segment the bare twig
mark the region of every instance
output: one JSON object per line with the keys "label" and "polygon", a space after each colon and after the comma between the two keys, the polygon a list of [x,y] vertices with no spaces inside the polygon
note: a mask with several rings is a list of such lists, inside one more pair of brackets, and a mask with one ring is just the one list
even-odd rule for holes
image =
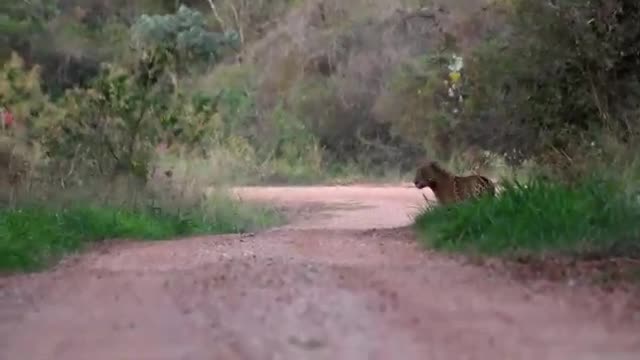
{"label": "bare twig", "polygon": [[213,1],[214,0],[208,0],[209,5],[216,20],[224,31],[226,28],[223,21],[219,15],[216,6]]}
{"label": "bare twig", "polygon": [[605,126],[609,126],[608,122],[609,118],[608,115],[608,111],[605,110],[601,101],[594,81],[592,72],[587,68],[586,73],[590,84],[592,95],[600,116]]}
{"label": "bare twig", "polygon": [[427,205],[427,208],[432,208],[434,205],[434,201],[431,200],[427,198],[425,194],[423,193],[422,192],[422,196],[425,201]]}
{"label": "bare twig", "polygon": [[244,43],[244,34],[242,26],[240,22],[240,17],[238,12],[236,8],[231,1],[228,1],[228,4],[232,11],[234,18],[235,25],[238,32],[240,43],[242,46]]}

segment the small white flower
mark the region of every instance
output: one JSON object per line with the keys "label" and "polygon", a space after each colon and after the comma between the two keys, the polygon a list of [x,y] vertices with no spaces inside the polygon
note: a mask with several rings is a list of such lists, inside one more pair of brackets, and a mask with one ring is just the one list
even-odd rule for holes
{"label": "small white flower", "polygon": [[448,66],[449,70],[452,72],[458,72],[464,67],[463,58],[457,55],[452,55],[452,60]]}

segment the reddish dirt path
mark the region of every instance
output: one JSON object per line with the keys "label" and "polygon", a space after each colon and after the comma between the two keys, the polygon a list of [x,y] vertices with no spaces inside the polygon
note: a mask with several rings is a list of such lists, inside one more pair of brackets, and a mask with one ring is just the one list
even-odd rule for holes
{"label": "reddish dirt path", "polygon": [[240,359],[410,359],[563,359],[640,359],[640,319],[624,306],[629,297],[623,293],[606,294],[591,288],[538,281],[518,283],[496,273],[419,249],[409,228],[410,215],[423,201],[418,191],[409,187],[348,187],[248,188],[236,190],[243,198],[279,204],[293,216],[292,224],[251,236],[213,236],[157,243],[121,243],[69,260],[51,272],[0,279],[0,359],[14,360],[49,359],[79,360]]}

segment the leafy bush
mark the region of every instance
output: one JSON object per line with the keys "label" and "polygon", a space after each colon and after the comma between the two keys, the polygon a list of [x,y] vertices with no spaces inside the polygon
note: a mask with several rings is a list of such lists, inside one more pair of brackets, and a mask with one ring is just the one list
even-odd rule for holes
{"label": "leafy bush", "polygon": [[40,68],[37,66],[30,68],[26,65],[22,58],[15,53],[12,53],[11,58],[0,67],[0,107],[9,110],[15,118],[16,125],[24,129],[32,126],[32,122],[35,118],[49,107],[50,103],[47,95],[42,91],[40,79]]}
{"label": "leafy bush", "polygon": [[170,86],[142,81],[125,69],[113,65],[104,70],[89,89],[76,89],[68,92],[58,104],[58,111],[40,119],[38,126],[38,137],[48,155],[58,166],[75,167],[78,171],[85,170],[85,175],[114,177],[121,174],[132,175],[144,181],[148,179],[156,149],[161,144],[179,144],[193,148],[206,142],[215,131],[216,99],[199,94],[188,96],[173,91]]}
{"label": "leafy bush", "polygon": [[198,64],[213,65],[221,59],[225,47],[237,45],[238,39],[237,33],[233,32],[222,34],[207,30],[205,18],[200,12],[181,5],[175,14],[161,15],[142,15],[131,28],[135,47],[144,53],[149,50],[153,52],[166,51],[175,59],[179,70],[187,70],[189,66]]}
{"label": "leafy bush", "polygon": [[640,205],[638,195],[621,191],[617,183],[591,178],[571,186],[564,185],[546,180],[535,179],[523,184],[506,182],[502,191],[497,198],[488,197],[451,206],[443,206],[421,213],[416,219],[416,226],[425,243],[436,248],[451,251],[466,251],[492,255],[542,255],[547,253],[573,256],[640,256]]}

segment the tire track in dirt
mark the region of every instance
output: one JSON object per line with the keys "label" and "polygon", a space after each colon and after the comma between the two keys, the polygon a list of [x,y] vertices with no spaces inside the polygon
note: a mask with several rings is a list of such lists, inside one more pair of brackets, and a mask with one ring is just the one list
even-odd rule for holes
{"label": "tire track in dirt", "polygon": [[249,236],[231,235],[202,237],[154,243],[118,243],[68,261],[51,272],[0,279],[0,359],[110,359],[447,359],[638,359],[640,354],[640,323],[625,305],[631,296],[621,291],[609,294],[587,287],[574,287],[542,281],[518,282],[500,274],[420,249],[408,227],[410,216],[424,201],[418,191],[407,186],[340,186],[336,187],[264,187],[235,189],[241,198],[269,202],[287,210],[293,222],[285,226]]}

